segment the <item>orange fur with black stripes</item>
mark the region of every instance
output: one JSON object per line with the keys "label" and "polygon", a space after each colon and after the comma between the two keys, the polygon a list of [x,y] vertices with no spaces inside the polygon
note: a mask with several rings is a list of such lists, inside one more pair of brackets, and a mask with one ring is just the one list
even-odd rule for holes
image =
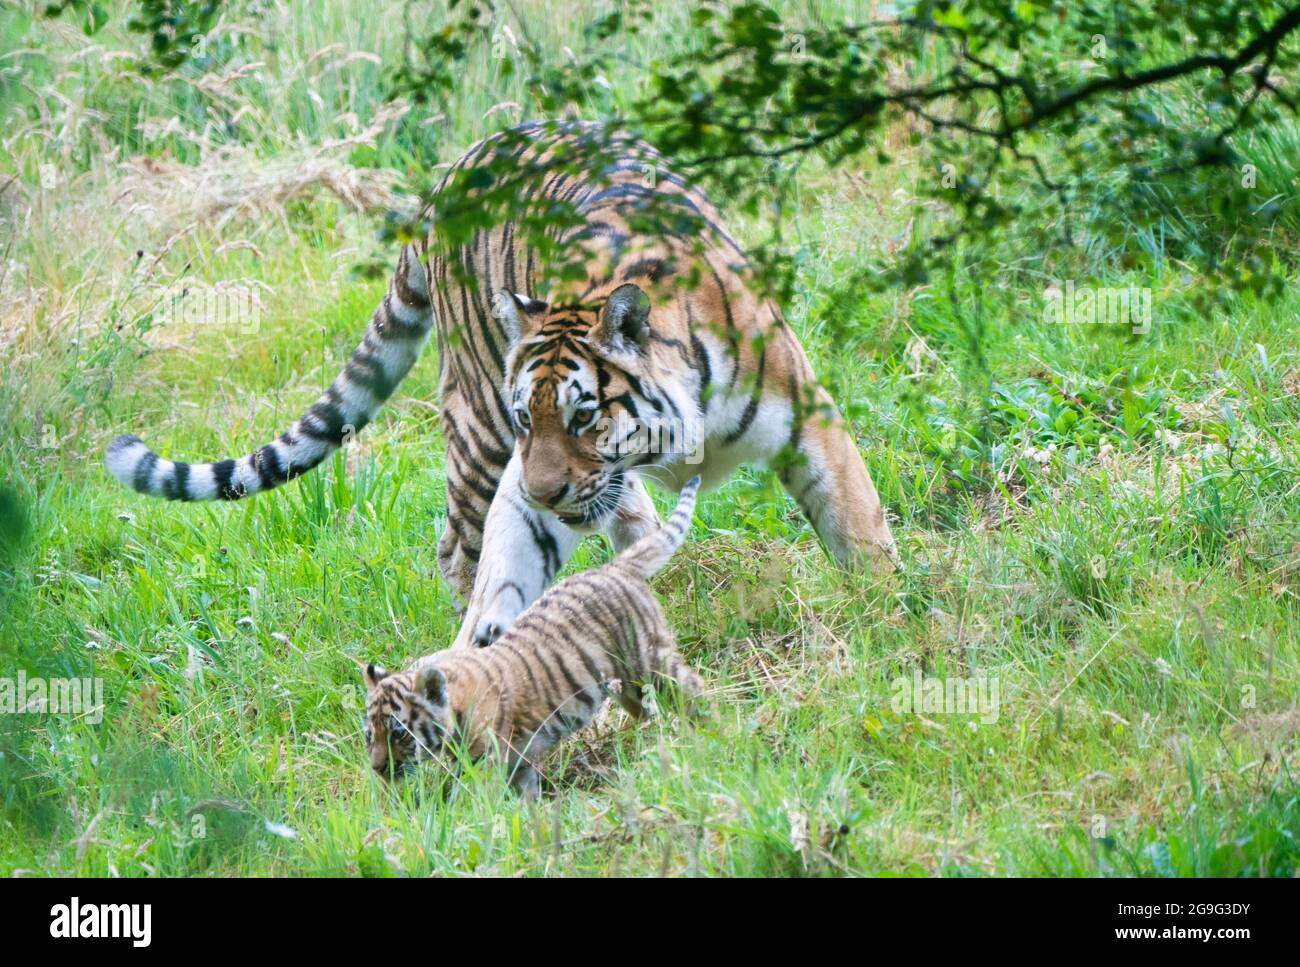
{"label": "orange fur with black stripes", "polygon": [[704,687],[698,675],[682,660],[662,607],[647,583],[680,546],[689,527],[700,479],[694,477],[683,489],[678,506],[665,525],[597,569],[567,578],[541,596],[490,649],[451,649],[419,660],[409,670],[391,675],[370,664],[363,673],[368,692],[365,731],[370,766],[383,777],[401,775],[417,762],[442,756],[454,765],[456,740],[475,759],[495,750],[505,757],[515,787],[527,796],[538,794],[538,767],[550,748],[591,721],[617,679],[621,686],[613,695],[635,717],[643,714],[643,686],[673,682],[690,699],[700,696]]}
{"label": "orange fur with black stripes", "polygon": [[[741,463],[772,463],[834,557],[844,566],[863,567],[876,558],[895,561],[894,543],[882,505],[858,450],[829,395],[819,385],[802,347],[775,305],[754,295],[743,253],[721,226],[718,214],[701,193],[671,174],[648,146],[628,141],[600,180],[560,173],[544,183],[542,193],[574,204],[583,220],[560,241],[582,249],[588,270],[585,282],[551,287],[545,302],[535,297],[545,276],[533,260],[512,248],[512,232],[483,236],[481,281],[488,281],[495,324],[477,315],[467,323],[468,347],[450,347],[443,385],[443,415],[449,430],[449,506],[457,523],[443,535],[439,559],[453,584],[463,589],[472,578],[469,606],[457,645],[490,644],[551,581],[584,533],[603,529],[620,548],[656,525],[644,480],[675,488],[698,472],[707,489],[726,480]],[[698,235],[639,237],[629,226],[649,203],[683,206],[705,227]],[[442,293],[456,290],[445,268],[433,270],[438,318],[455,310]],[[500,399],[474,403],[462,396],[466,387],[500,380]],[[502,369],[473,369],[470,361],[491,356],[495,339]],[[498,441],[486,457],[470,440],[486,437]],[[541,137],[535,156],[544,164],[550,142]],[[637,435],[648,424],[676,431]],[[577,127],[566,135],[580,140],[587,128]]]}
{"label": "orange fur with black stripes", "polygon": [[[833,556],[843,565],[862,567],[876,557],[894,560],[894,544],[886,516],[858,448],[777,307],[754,294],[744,256],[703,194],[670,173],[649,146],[624,139],[596,178],[562,170],[520,181],[519,211],[532,213],[563,200],[580,216],[555,241],[585,259],[586,280],[553,285],[539,254],[525,246],[515,222],[477,232],[468,244],[447,252],[430,243],[404,248],[393,282],[358,350],[326,392],[289,431],[244,458],[192,465],[161,459],[133,435],[112,442],[106,459],[114,476],[141,492],[176,499],[233,499],[278,485],[314,466],[373,418],[435,331],[439,352],[441,421],[446,442],[447,525],[437,545],[440,570],[466,612],[457,645],[489,644],[550,585],[583,535],[602,530],[620,550],[659,526],[644,481],[675,488],[699,472],[707,489],[726,480],[741,463],[772,463]],[[546,172],[552,158],[580,155],[584,140],[604,142],[592,124],[528,124],[473,147],[447,177],[503,159],[523,172]],[[644,237],[631,228],[648,204],[666,202],[698,216],[702,231]]]}

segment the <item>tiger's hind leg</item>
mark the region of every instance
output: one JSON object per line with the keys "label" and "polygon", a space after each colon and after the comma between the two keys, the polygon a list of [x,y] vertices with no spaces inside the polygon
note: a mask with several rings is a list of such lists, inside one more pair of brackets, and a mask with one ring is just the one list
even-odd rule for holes
{"label": "tiger's hind leg", "polygon": [[644,599],[638,603],[639,609],[650,616],[649,622],[642,626],[638,634],[638,653],[639,677],[656,688],[656,701],[662,692],[662,686],[668,686],[668,690],[676,693],[674,697],[681,710],[689,716],[695,716],[705,704],[705,685],[703,680],[681,655],[678,642],[669,624],[661,602],[646,588]]}
{"label": "tiger's hind leg", "polygon": [[510,783],[520,797],[529,801],[537,801],[540,797],[540,775],[536,767],[525,756],[513,757],[509,764]]}
{"label": "tiger's hind leg", "polygon": [[705,689],[704,681],[699,675],[681,656],[675,642],[670,641],[660,647],[658,659],[662,674],[673,681],[686,698],[693,700],[703,696]]}
{"label": "tiger's hind leg", "polygon": [[437,555],[440,571],[452,591],[459,610],[463,611],[470,599],[483,546],[485,521],[510,453],[489,427],[485,427],[455,389],[444,386],[441,395],[441,419],[446,446],[447,522],[439,542]]}
{"label": "tiger's hind leg", "polygon": [[675,697],[682,713],[693,719],[711,717],[713,713],[707,698],[703,678],[681,657],[677,640],[668,632],[661,640],[656,649],[655,660],[660,678],[671,681],[677,693]]}
{"label": "tiger's hind leg", "polygon": [[834,405],[825,391],[818,391],[818,402],[824,409],[811,415],[792,431],[789,448],[781,457],[778,475],[787,491],[794,497],[833,557],[841,565],[854,570],[868,570],[875,561],[885,560],[895,567],[900,566],[896,546],[881,501],[863,459],[839,414],[829,418],[822,414],[834,411]]}
{"label": "tiger's hind leg", "polygon": [[635,719],[641,719],[646,717],[643,690],[638,683],[620,679],[618,691],[609,688],[608,693],[618,704],[622,709]]}

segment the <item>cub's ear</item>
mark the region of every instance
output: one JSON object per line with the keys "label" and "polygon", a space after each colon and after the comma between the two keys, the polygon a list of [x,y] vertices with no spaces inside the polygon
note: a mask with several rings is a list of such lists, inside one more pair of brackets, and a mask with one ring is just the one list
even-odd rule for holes
{"label": "cub's ear", "polygon": [[499,290],[493,301],[493,314],[502,324],[510,345],[514,344],[537,324],[545,313],[547,306],[545,302],[505,290]]}
{"label": "cub's ear", "polygon": [[651,301],[648,295],[636,284],[628,283],[617,288],[611,293],[601,311],[595,334],[598,341],[609,348],[628,351],[644,351],[648,348],[650,335],[649,320]]}
{"label": "cub's ear", "polygon": [[381,667],[374,664],[367,664],[364,669],[363,676],[367,689],[372,690],[389,674]]}
{"label": "cub's ear", "polygon": [[415,679],[415,687],[418,692],[422,693],[432,702],[442,704],[445,698],[446,682],[445,675],[436,667],[432,665],[425,665],[417,671]]}

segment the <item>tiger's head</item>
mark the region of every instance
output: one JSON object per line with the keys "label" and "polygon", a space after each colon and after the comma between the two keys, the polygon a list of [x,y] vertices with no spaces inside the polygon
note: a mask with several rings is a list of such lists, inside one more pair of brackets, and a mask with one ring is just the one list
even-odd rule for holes
{"label": "tiger's head", "polygon": [[[497,295],[493,308],[512,346],[506,361],[506,398],[522,464],[522,497],[534,507],[553,511],[565,524],[583,532],[598,529],[620,503],[627,473],[639,467],[672,462],[683,448],[679,443],[698,430],[698,405],[683,373],[687,368],[680,358],[674,366],[658,362],[651,313],[673,311],[671,306],[653,307],[649,295],[636,284],[626,283],[576,304],[553,305],[505,291]],[[662,429],[651,439],[645,428],[652,423]],[[668,432],[676,442],[664,445]]]}
{"label": "tiger's head", "polygon": [[384,779],[402,777],[419,761],[433,758],[443,752],[453,725],[453,717],[448,701],[445,675],[429,662],[422,662],[405,671],[391,674],[372,664],[366,666],[363,675],[367,690],[364,734],[371,767]]}

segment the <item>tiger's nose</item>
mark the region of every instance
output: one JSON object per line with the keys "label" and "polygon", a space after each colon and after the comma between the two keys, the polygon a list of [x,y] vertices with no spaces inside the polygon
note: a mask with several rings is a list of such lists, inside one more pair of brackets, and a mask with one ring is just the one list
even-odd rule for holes
{"label": "tiger's nose", "polygon": [[559,487],[548,492],[540,488],[529,488],[529,495],[532,500],[547,507],[553,507],[562,501],[569,489],[568,483],[563,483]]}

